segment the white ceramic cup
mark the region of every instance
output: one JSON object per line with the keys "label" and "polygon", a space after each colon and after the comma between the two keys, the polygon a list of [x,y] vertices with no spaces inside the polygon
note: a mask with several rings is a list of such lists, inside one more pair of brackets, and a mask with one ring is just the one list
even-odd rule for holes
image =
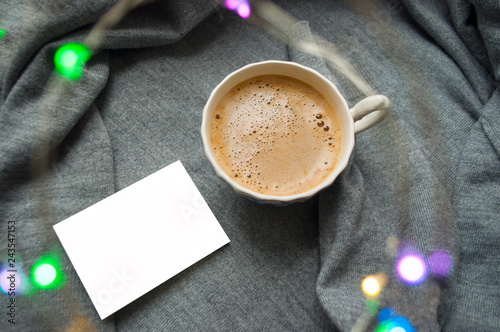
{"label": "white ceramic cup", "polygon": [[[388,115],[390,108],[390,102],[387,97],[380,95],[370,96],[357,103],[353,108],[349,108],[345,99],[334,84],[318,72],[312,69],[296,63],[285,61],[276,61],[272,60],[249,64],[233,72],[224,78],[211,93],[205,106],[203,112],[201,132],[205,153],[217,173],[221,177],[238,193],[258,203],[268,203],[276,205],[286,205],[292,203],[305,201],[320,191],[331,185],[337,177],[345,168],[348,162],[355,143],[355,135],[373,126],[381,121]],[[214,112],[221,99],[227,94],[232,87],[248,79],[262,75],[280,75],[289,76],[309,84],[324,96],[334,109],[340,124],[342,136],[341,150],[334,169],[321,183],[306,192],[285,196],[264,195],[246,188],[235,182],[229,175],[225,173],[217,162],[211,145],[210,126]]]}

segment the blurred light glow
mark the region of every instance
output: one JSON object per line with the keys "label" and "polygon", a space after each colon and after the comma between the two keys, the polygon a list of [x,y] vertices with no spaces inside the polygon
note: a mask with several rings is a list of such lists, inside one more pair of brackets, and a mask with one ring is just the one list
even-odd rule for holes
{"label": "blurred light glow", "polygon": [[446,277],[451,271],[453,266],[453,262],[451,256],[447,252],[440,250],[436,250],[429,255],[428,259],[429,269],[432,274],[437,277],[442,278]]}
{"label": "blurred light glow", "polygon": [[407,332],[404,328],[397,326],[392,328],[388,331],[391,332]]}
{"label": "blurred light glow", "polygon": [[390,321],[385,321],[378,324],[378,325],[374,332],[389,332],[390,327],[391,329]]}
{"label": "blurred light glow", "polygon": [[378,318],[379,322],[380,322],[375,331],[376,332],[417,332],[406,318],[401,316],[397,316],[393,310],[388,308],[384,308],[380,313]]}
{"label": "blurred light glow", "polygon": [[416,332],[412,325],[410,323],[405,317],[399,316],[398,316],[391,321],[391,327],[389,331],[390,332]]}
{"label": "blurred light glow", "polygon": [[380,290],[381,290],[381,286],[375,277],[371,276],[367,276],[369,277],[364,278],[361,285],[364,293],[371,296],[375,296],[375,295],[379,294]]}
{"label": "blurred light glow", "polygon": [[55,289],[59,287],[63,284],[64,280],[64,275],[61,268],[60,263],[56,257],[47,255],[42,257],[32,266],[31,273],[31,278],[33,282],[38,288],[47,289]]}
{"label": "blurred light glow", "polygon": [[38,284],[42,286],[46,286],[50,284],[56,279],[57,273],[54,267],[48,263],[44,263],[44,264],[39,265],[34,272],[34,276],[35,280]]}
{"label": "blurred light glow", "polygon": [[249,3],[248,0],[225,0],[225,7],[237,13],[240,17],[245,19],[249,17],[251,14],[251,8]]}
{"label": "blurred light glow", "polygon": [[237,12],[239,16],[245,19],[249,17],[251,13],[250,5],[247,3],[243,3],[237,7]]}
{"label": "blurred light glow", "polygon": [[241,0],[225,0],[225,4],[226,8],[227,8],[231,10],[235,10],[241,2]]}
{"label": "blurred light glow", "polygon": [[10,267],[8,263],[4,263],[0,268],[0,292],[10,297],[17,297],[21,295],[26,296],[30,295],[35,291],[29,277],[27,277],[23,270],[22,263],[22,259],[16,255],[16,262],[14,267]]}
{"label": "blurred light glow", "polygon": [[2,292],[3,293],[7,295],[10,293],[14,292],[14,294],[19,294],[21,289],[21,279],[19,273],[15,272],[9,272],[6,268],[2,268],[0,272],[0,288]]}
{"label": "blurred light glow", "polygon": [[2,29],[0,29],[0,40],[4,38],[6,34],[6,30]]}
{"label": "blurred light glow", "polygon": [[379,302],[373,299],[367,299],[366,302],[366,312],[371,316],[375,316],[377,313],[379,306]]}
{"label": "blurred light glow", "polygon": [[91,52],[85,45],[78,43],[70,43],[60,46],[54,56],[54,62],[56,71],[61,75],[72,80],[78,80],[81,78],[84,65],[89,60],[91,56]]}
{"label": "blurred light glow", "polygon": [[387,320],[391,320],[395,318],[396,316],[395,311],[390,308],[385,308],[381,310],[378,316],[378,320],[379,322],[383,322]]}
{"label": "blurred light glow", "polygon": [[406,255],[399,259],[397,266],[397,271],[399,276],[402,281],[411,284],[418,284],[425,280],[427,273],[427,269],[424,260],[420,256],[414,255]]}

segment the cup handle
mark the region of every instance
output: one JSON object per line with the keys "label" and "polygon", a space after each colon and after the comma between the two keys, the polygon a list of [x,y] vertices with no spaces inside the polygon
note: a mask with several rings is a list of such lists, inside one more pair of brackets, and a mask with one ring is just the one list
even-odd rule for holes
{"label": "cup handle", "polygon": [[381,122],[384,118],[388,116],[391,107],[391,103],[387,97],[383,95],[373,95],[365,98],[357,103],[354,107],[350,109],[350,113],[354,121],[354,130],[355,134],[359,133]]}

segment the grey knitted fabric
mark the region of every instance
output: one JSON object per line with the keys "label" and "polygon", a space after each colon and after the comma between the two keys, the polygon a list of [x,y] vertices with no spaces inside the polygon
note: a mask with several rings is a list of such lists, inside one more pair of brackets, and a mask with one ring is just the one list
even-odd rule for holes
{"label": "grey knitted fabric", "polygon": [[[337,85],[351,107],[364,97],[351,82],[322,60],[293,49],[211,1],[158,0],[131,12],[106,38],[102,50],[87,63],[80,81],[43,92],[52,75],[54,51],[65,42],[84,40],[92,25],[117,1],[9,0],[0,2],[0,28],[7,31],[0,44],[0,255],[7,255],[7,221],[16,222],[16,252],[26,275],[41,255],[51,253],[60,257],[66,278],[62,287],[16,297],[16,325],[7,322],[8,296],[0,295],[0,331],[349,331],[367,307],[360,285],[365,276],[387,270],[389,280],[379,299],[379,309],[389,307],[408,319],[417,331],[498,331],[500,327],[500,88],[500,5],[497,0],[373,1],[275,1],[279,5],[302,22],[290,33],[298,38],[310,38],[312,32],[333,44],[377,92],[388,96],[393,105],[391,115],[380,124],[356,136],[356,144],[349,165],[331,187],[306,202],[283,207],[259,205],[237,195],[215,173],[204,154],[200,135],[201,111],[212,89],[230,72],[248,63],[271,59],[296,61],[320,71]],[[177,160],[182,162],[232,242],[101,322],[51,226]],[[386,258],[386,242],[391,236],[415,247],[426,258],[439,249],[453,258],[453,270],[445,278],[428,277],[421,285],[410,287],[401,283],[394,273],[394,262]],[[162,253],[148,252],[148,230],[142,230],[134,246],[163,264]],[[376,316],[367,324],[372,331],[376,325]]]}

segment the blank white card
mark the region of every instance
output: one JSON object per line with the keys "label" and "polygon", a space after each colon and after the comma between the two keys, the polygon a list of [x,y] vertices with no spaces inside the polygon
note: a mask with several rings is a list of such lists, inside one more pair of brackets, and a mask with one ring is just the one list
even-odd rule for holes
{"label": "blank white card", "polygon": [[228,238],[181,163],[177,161],[111,196],[55,225],[54,229],[102,320],[229,242]]}

